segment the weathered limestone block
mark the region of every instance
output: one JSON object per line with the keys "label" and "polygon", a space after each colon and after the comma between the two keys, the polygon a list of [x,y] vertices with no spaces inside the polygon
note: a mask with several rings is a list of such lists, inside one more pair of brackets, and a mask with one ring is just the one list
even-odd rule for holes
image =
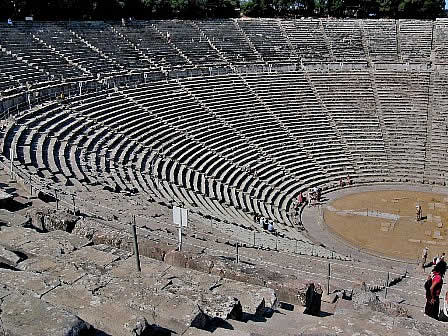
{"label": "weathered limestone block", "polygon": [[17,266],[19,262],[23,260],[23,257],[19,256],[19,254],[4,247],[0,245],[0,265],[3,264],[7,265],[11,267],[15,267]]}
{"label": "weathered limestone block", "polygon": [[[200,292],[196,292],[192,295],[191,290],[178,283],[174,284],[167,284],[163,287],[158,289],[154,286],[148,287],[142,278],[126,279],[111,278],[109,282],[103,286],[99,287],[95,293],[99,297],[112,301],[119,296],[121,304],[122,304],[136,311],[146,312],[149,316],[153,316],[157,322],[161,318],[171,318],[185,327],[193,326],[199,328],[204,328],[216,317],[225,319],[232,315],[232,311],[238,306],[238,301],[232,298],[208,295]],[[180,326],[175,327],[179,330]]]}
{"label": "weathered limestone block", "polygon": [[146,240],[143,240],[139,241],[139,251],[141,255],[157,260],[162,261],[164,261],[166,254],[173,248],[169,246],[169,245],[161,243]]}
{"label": "weathered limestone block", "polygon": [[64,231],[54,231],[47,233],[42,233],[29,239],[28,242],[23,243],[20,248],[23,252],[41,256],[45,255],[50,256],[59,256],[68,254],[91,243],[87,239],[79,237]]}
{"label": "weathered limestone block", "polygon": [[87,273],[77,265],[71,262],[65,258],[61,258],[46,256],[34,256],[20,263],[17,268],[23,271],[45,274],[60,280],[62,284],[72,284],[78,280]]}
{"label": "weathered limestone block", "polygon": [[390,316],[399,317],[397,316],[405,317],[409,316],[408,311],[402,306],[394,302],[380,298],[375,294],[369,291],[366,284],[363,282],[358,288],[354,288],[352,296],[352,301],[355,308],[363,305],[374,311],[384,313]]}
{"label": "weathered limestone block", "polygon": [[15,271],[4,269],[0,269],[0,283],[4,285],[8,288],[16,290],[21,293],[34,296],[40,298],[41,296],[57,287],[61,284],[58,278],[54,277],[44,274],[40,274],[24,271]]}
{"label": "weathered limestone block", "polygon": [[352,298],[353,304],[357,305],[368,304],[372,302],[374,302],[378,300],[377,295],[368,290],[367,284],[363,282],[357,287],[353,289]]}
{"label": "weathered limestone block", "polygon": [[167,264],[178,267],[186,268],[188,262],[191,257],[186,253],[181,252],[181,251],[172,250],[167,253],[166,254],[164,260]]}
{"label": "weathered limestone block", "polygon": [[308,283],[302,280],[289,276],[280,276],[277,281],[270,281],[267,286],[274,289],[276,294],[279,301],[306,306],[306,290],[308,286]]}
{"label": "weathered limestone block", "polygon": [[37,209],[33,208],[27,212],[27,217],[31,218],[31,224],[36,228],[44,232],[48,232],[56,230],[60,230],[68,232],[71,232],[79,218],[65,210],[59,210],[48,208],[43,208]]}
{"label": "weathered limestone block", "polygon": [[[126,306],[116,298],[112,301],[97,295],[97,288],[104,286],[107,282],[91,279],[91,285],[83,280],[78,281],[71,286],[58,287],[53,290],[44,296],[44,300],[56,306],[61,307],[75,314],[93,326],[109,335],[115,335],[120,336],[129,335],[129,331],[125,325],[136,316],[144,312],[138,312]],[[149,314],[145,317],[149,318]]]}
{"label": "weathered limestone block", "polygon": [[97,222],[91,220],[87,220],[83,219],[85,220],[80,220],[76,223],[72,232],[73,233],[82,237],[84,237],[90,240],[95,244],[105,244],[116,248],[120,248],[125,250],[129,250],[132,246],[132,238],[130,232],[115,230],[101,226],[101,224]]}
{"label": "weathered limestone block", "polygon": [[11,227],[2,227],[0,231],[0,244],[7,246],[11,248],[17,248],[21,247],[25,243],[39,239],[40,235],[39,233],[32,229],[27,228]]}
{"label": "weathered limestone block", "polygon": [[4,209],[0,209],[0,226],[2,226],[2,224],[9,226],[18,227],[26,227],[30,225],[32,221],[28,218],[13,212]]}
{"label": "weathered limestone block", "polygon": [[259,316],[263,316],[272,312],[277,306],[277,297],[273,289],[250,284],[238,282],[227,279],[222,279],[222,285],[212,291],[216,293],[222,293],[222,295],[234,296],[238,299],[242,306],[243,312]]}
{"label": "weathered limestone block", "polygon": [[257,268],[253,266],[245,265],[238,265],[230,261],[217,257],[211,257],[211,260],[213,260],[213,267],[211,270],[210,274],[219,276],[224,278],[261,286],[265,285],[265,281],[260,276],[262,270]]}
{"label": "weathered limestone block", "polygon": [[171,336],[171,332],[168,330],[160,327],[154,324],[150,325],[147,320],[144,316],[139,316],[131,319],[125,326],[129,331],[129,336]]}
{"label": "weathered limestone block", "polygon": [[[243,311],[252,314],[263,314],[268,310],[275,309],[277,301],[274,290],[267,288],[226,279],[200,272],[170,266],[165,264],[148,258],[142,257],[141,267],[143,276],[138,278],[145,286],[158,288],[159,291],[165,291],[186,296],[196,302],[202,302],[201,307],[205,313],[224,318],[231,315],[236,319],[240,318]],[[134,260],[127,259],[121,262],[113,269],[108,273],[116,277],[127,278],[136,276]],[[238,309],[237,305],[241,306],[241,313],[238,313]],[[239,303],[234,302],[233,298],[236,298]],[[224,309],[218,306],[227,307],[223,310]]]}
{"label": "weathered limestone block", "polygon": [[67,311],[52,305],[37,298],[27,295],[21,295],[15,292],[3,297],[1,307],[0,315],[1,319],[2,329],[5,335],[14,336],[32,335],[39,336],[55,335],[68,336],[76,336],[87,335],[91,327],[90,325],[75,315]]}
{"label": "weathered limestone block", "polygon": [[88,246],[81,249],[75,251],[64,259],[74,264],[81,269],[83,269],[88,272],[94,274],[96,273],[96,270],[103,270],[109,265],[113,262],[118,260],[121,258],[113,254],[101,251],[92,246]]}
{"label": "weathered limestone block", "polygon": [[214,266],[214,261],[212,257],[203,255],[200,255],[188,260],[186,266],[187,268],[201,272],[208,274],[210,274],[211,273]]}

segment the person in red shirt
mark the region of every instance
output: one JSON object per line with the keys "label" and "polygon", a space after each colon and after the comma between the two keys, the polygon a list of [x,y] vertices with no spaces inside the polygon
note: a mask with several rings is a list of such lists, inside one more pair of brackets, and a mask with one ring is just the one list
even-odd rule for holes
{"label": "person in red shirt", "polygon": [[436,264],[428,279],[425,284],[426,293],[426,297],[425,314],[438,320],[439,312],[439,305],[440,307],[439,296],[442,288],[444,273],[445,275],[447,264],[443,260]]}
{"label": "person in red shirt", "polygon": [[303,202],[303,196],[302,192],[300,192],[298,198],[298,203],[300,206]]}

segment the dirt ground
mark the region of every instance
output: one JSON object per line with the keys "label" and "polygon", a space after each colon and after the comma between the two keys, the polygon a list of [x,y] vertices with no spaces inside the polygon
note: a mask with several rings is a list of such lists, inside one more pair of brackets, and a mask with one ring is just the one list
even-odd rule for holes
{"label": "dirt ground", "polygon": [[[415,260],[421,257],[423,247],[429,247],[429,257],[448,251],[448,195],[425,192],[403,191],[371,191],[346,196],[335,200],[324,209],[324,221],[331,231],[352,244],[384,256],[409,260]],[[416,222],[416,204],[421,204],[423,220]],[[389,218],[398,216],[397,220]]]}

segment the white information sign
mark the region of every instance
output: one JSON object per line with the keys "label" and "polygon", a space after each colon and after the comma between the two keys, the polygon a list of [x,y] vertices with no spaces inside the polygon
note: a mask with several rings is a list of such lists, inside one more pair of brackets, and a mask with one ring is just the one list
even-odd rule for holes
{"label": "white information sign", "polygon": [[173,208],[173,223],[183,227],[187,227],[188,221],[188,211],[187,209],[175,206]]}

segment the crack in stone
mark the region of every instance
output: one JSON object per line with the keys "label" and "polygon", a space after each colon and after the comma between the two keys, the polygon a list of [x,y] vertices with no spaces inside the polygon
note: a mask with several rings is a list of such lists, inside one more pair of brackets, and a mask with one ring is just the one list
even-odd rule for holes
{"label": "crack in stone", "polygon": [[56,286],[55,286],[51,288],[45,292],[39,295],[39,299],[42,299],[43,296],[49,293],[55,289],[61,287],[62,285],[60,281],[59,282]]}
{"label": "crack in stone", "polygon": [[104,283],[99,285],[91,290],[92,295],[95,295],[97,291],[98,292],[101,289],[106,287],[112,280],[110,280]]}

